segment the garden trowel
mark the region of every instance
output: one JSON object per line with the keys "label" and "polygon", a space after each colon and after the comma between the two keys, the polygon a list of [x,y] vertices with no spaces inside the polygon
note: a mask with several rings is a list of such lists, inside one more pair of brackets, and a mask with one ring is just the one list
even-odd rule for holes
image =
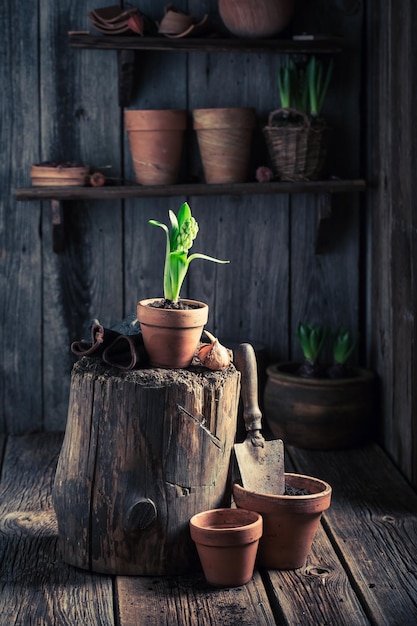
{"label": "garden trowel", "polygon": [[241,343],[235,351],[234,360],[236,367],[241,372],[241,393],[243,404],[243,416],[247,433],[245,441],[234,445],[236,459],[244,488],[257,493],[280,495],[284,494],[285,489],[284,460],[284,448],[282,439],[266,441],[261,433],[262,425],[262,415],[258,405],[258,379],[256,358],[253,346],[248,343]]}

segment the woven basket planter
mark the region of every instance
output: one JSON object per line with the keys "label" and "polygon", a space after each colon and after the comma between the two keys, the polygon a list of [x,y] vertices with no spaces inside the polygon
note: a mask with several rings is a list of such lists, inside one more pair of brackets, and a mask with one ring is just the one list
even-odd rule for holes
{"label": "woven basket planter", "polygon": [[292,112],[300,121],[295,123],[291,121],[286,124],[277,125],[278,120],[284,121],[284,114],[292,111],[289,109],[278,109],[270,113],[267,126],[263,130],[274,174],[282,181],[317,180],[323,170],[327,153],[328,135],[328,127],[324,125],[312,125],[310,118],[306,115],[297,111]]}

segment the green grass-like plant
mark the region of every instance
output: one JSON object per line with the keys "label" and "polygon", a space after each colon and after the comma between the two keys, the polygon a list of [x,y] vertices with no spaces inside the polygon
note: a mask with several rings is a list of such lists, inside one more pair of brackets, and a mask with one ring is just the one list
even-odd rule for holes
{"label": "green grass-like plant", "polygon": [[341,325],[334,334],[333,339],[333,360],[335,364],[344,366],[351,355],[358,345],[359,338],[353,339],[350,332]]}
{"label": "green grass-like plant", "polygon": [[300,322],[297,329],[296,334],[300,342],[304,357],[309,364],[313,366],[317,363],[318,359],[328,335],[328,329],[318,325],[304,324]]}
{"label": "green grass-like plant", "polygon": [[191,261],[198,259],[203,259],[218,263],[225,264],[231,262],[227,260],[222,260],[203,254],[195,253],[188,256],[188,251],[191,248],[199,230],[198,223],[192,215],[190,207],[186,201],[181,206],[176,217],[174,212],[170,210],[169,214],[171,230],[164,224],[155,220],[149,220],[150,224],[161,227],[166,232],[166,249],[164,269],[164,298],[175,303],[179,302],[181,288],[187,273]]}

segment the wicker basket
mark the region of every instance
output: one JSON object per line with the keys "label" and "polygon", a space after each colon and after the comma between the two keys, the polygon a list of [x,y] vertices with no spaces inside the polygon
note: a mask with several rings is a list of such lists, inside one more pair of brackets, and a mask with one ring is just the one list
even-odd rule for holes
{"label": "wicker basket", "polygon": [[[267,126],[263,130],[274,173],[282,181],[317,180],[323,169],[327,153],[328,129],[327,125],[313,126],[308,116],[300,112],[289,109],[278,109],[270,113]],[[300,119],[300,123],[290,123],[280,126],[274,125],[274,119],[281,117],[290,111]]]}

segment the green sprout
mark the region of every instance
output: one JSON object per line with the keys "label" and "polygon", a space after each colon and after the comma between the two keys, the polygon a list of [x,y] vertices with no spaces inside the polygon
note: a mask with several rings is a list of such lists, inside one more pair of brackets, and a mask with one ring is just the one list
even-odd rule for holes
{"label": "green sprout", "polygon": [[299,323],[296,333],[298,338],[306,361],[313,366],[317,363],[318,358],[328,335],[328,329],[320,326],[315,326],[308,324]]}
{"label": "green sprout", "polygon": [[333,72],[334,62],[332,58],[327,67],[327,71],[325,72],[323,63],[314,56],[312,56],[309,61],[306,69],[308,89],[310,104],[310,112],[313,117],[319,117],[331,78]]}
{"label": "green sprout", "polygon": [[302,112],[306,113],[307,109],[308,91],[303,69],[297,67],[294,61],[291,58],[286,65],[281,66],[278,75],[278,87],[281,104],[281,107],[285,109],[294,108]]}
{"label": "green sprout", "polygon": [[352,340],[351,333],[341,326],[334,332],[333,345],[333,359],[335,364],[343,366],[351,355],[357,346],[359,338],[357,336],[356,340]]}
{"label": "green sprout", "polygon": [[198,223],[192,215],[191,210],[187,202],[184,202],[181,206],[176,217],[174,212],[170,210],[169,215],[171,226],[171,233],[166,225],[155,220],[149,220],[150,224],[161,227],[166,232],[166,252],[164,270],[164,295],[165,299],[174,302],[178,302],[180,295],[180,291],[191,261],[195,259],[203,259],[219,263],[228,263],[231,261],[222,260],[202,254],[196,253],[188,256],[188,251],[191,248],[199,230]]}

